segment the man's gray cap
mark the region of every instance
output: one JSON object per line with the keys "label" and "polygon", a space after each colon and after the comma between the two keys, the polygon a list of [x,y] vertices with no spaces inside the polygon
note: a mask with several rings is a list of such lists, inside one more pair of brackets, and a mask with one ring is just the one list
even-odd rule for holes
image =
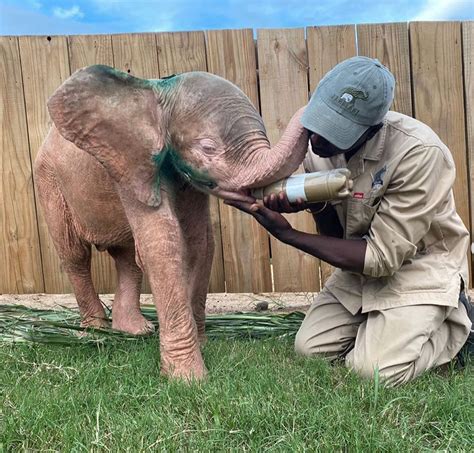
{"label": "man's gray cap", "polygon": [[324,76],[310,100],[301,118],[302,125],[309,130],[318,134],[340,149],[348,149],[356,142],[369,127],[381,123],[392,103],[394,95],[395,79],[391,72],[376,59],[360,56],[342,61]]}

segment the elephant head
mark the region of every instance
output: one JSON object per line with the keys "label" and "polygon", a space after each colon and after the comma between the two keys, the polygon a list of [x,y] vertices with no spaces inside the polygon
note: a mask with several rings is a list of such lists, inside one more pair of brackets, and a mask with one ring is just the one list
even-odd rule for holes
{"label": "elephant head", "polygon": [[58,88],[47,103],[52,120],[62,136],[98,159],[117,183],[127,185],[140,201],[150,206],[160,206],[160,183],[170,165],[196,188],[224,198],[245,189],[264,186],[294,172],[303,159],[306,152],[308,136],[299,119],[301,111],[294,116],[278,144],[270,148],[262,119],[250,101],[241,90],[225,79],[205,72],[192,72],[155,80],[140,79],[107,66],[95,65],[77,71]]}

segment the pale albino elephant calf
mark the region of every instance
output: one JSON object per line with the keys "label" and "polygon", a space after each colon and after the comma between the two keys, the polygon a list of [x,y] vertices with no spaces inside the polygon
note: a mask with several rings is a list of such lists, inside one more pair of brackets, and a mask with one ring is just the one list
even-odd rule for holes
{"label": "pale albino elephant calf", "polygon": [[92,281],[90,269],[92,245],[114,257],[118,274],[118,285],[113,305],[112,328],[135,334],[144,334],[153,328],[140,312],[139,301],[142,271],[148,276],[159,318],[162,372],[173,377],[188,379],[202,379],[206,372],[199,346],[204,338],[205,304],[213,254],[213,243],[209,214],[209,194],[240,199],[242,190],[266,185],[293,173],[304,158],[309,136],[299,121],[300,111],[294,116],[279,143],[271,148],[260,116],[244,93],[225,79],[203,72],[186,73],[159,80],[143,80],[105,66],[96,65],[79,70],[63,83],[49,99],[48,108],[54,124],[41,148],[35,163],[35,181],[50,233],[62,263],[72,283],[84,325],[102,327],[109,323]]}

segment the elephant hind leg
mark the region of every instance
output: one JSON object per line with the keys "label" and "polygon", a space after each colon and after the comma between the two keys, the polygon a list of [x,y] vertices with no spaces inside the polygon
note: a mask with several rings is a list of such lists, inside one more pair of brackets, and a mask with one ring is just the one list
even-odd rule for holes
{"label": "elephant hind leg", "polygon": [[[81,315],[81,326],[103,328],[110,326],[102,303],[98,295],[95,290],[91,275],[91,246],[88,244],[82,246],[82,255],[77,255],[78,249],[73,260],[63,259],[62,263],[72,284]],[[80,256],[79,260],[76,259]]]}
{"label": "elephant hind leg", "polygon": [[42,206],[48,228],[63,268],[67,274],[73,287],[80,312],[83,326],[104,327],[109,324],[102,304],[94,288],[91,273],[91,245],[80,238],[75,227],[72,215],[52,172],[40,157],[35,166],[35,181],[40,202]]}
{"label": "elephant hind leg", "polygon": [[207,339],[205,332],[205,309],[208,290],[211,271],[214,252],[214,239],[210,220],[207,221],[206,242],[206,246],[196,252],[198,262],[195,267],[196,271],[194,277],[191,300],[194,318],[196,323],[199,342],[202,347],[206,343]]}
{"label": "elephant hind leg", "polygon": [[154,331],[153,324],[144,317],[140,310],[140,290],[143,274],[136,262],[134,245],[127,247],[116,247],[107,249],[109,253],[114,259],[118,277],[118,283],[113,304],[112,317],[112,327],[117,330],[136,335],[148,334]]}

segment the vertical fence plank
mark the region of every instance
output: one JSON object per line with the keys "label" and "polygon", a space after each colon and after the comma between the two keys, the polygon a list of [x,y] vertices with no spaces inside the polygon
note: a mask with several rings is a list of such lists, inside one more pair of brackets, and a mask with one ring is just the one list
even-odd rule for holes
{"label": "vertical fence plank", "polygon": [[[319,82],[330,69],[340,62],[356,55],[356,38],[354,25],[345,25],[343,26],[334,26],[312,27],[307,27],[307,39],[309,70],[309,84],[311,93],[314,93]],[[334,270],[334,267],[327,263],[320,261],[321,275],[321,285],[324,285]]]}
{"label": "vertical fence plank", "polygon": [[0,172],[1,176],[0,191],[0,198],[2,205],[0,212],[0,266],[1,270],[0,293],[31,293],[44,291],[43,275],[36,215],[31,162],[26,119],[19,49],[17,37],[0,37],[0,122],[2,130],[0,145]]}
{"label": "vertical fence plank", "polygon": [[409,116],[412,116],[412,106],[409,53],[409,44],[408,27],[407,23],[394,23],[390,24],[381,24],[357,25],[358,46],[359,54],[373,58],[376,58],[383,64],[388,67],[395,77],[396,81],[394,102],[392,109]]}
{"label": "vertical fence plank", "polygon": [[[79,35],[68,37],[69,57],[71,73],[82,67],[97,64],[104,64],[110,66],[114,66],[111,37],[110,35]],[[115,266],[113,260],[107,252],[99,252],[92,246],[92,257],[91,270],[95,288],[98,293],[113,293],[116,287],[117,281]]]}
{"label": "vertical fence plank", "polygon": [[[205,37],[203,32],[177,32],[175,33],[160,33],[156,34],[160,66],[160,77],[164,77],[172,74],[193,71],[207,71],[206,49],[205,44]],[[225,292],[225,278],[222,245],[221,224],[218,200],[214,197],[210,197],[210,212],[215,244],[215,250],[209,286],[209,292]]]}
{"label": "vertical fence plank", "polygon": [[456,179],[454,185],[454,193],[457,210],[468,230],[470,229],[467,156],[465,142],[465,126],[462,61],[461,54],[461,27],[459,22],[416,22],[410,24],[411,58],[414,100],[414,111],[415,117],[429,125],[440,137],[452,152],[456,166]]}
{"label": "vertical fence plank", "polygon": [[[267,292],[272,290],[268,234],[252,217],[226,205],[219,201],[222,235],[226,288],[227,292]],[[246,30],[223,30],[207,32],[207,58],[209,71],[227,79],[239,86],[247,95],[258,110],[258,95],[255,47],[252,29]]]}
{"label": "vertical fence plank", "polygon": [[68,37],[69,56],[71,72],[72,73],[83,67],[96,64],[102,64],[110,66],[114,65],[111,35],[74,35]]}
{"label": "vertical fence plank", "polygon": [[160,33],[156,34],[156,38],[160,68],[160,77],[165,77],[177,73],[196,71],[207,71],[206,53],[205,46],[205,37],[203,32],[178,32],[174,33]]}
{"label": "vertical fence plank", "polygon": [[[463,58],[464,79],[465,101],[466,127],[467,137],[467,148],[468,154],[470,191],[469,195],[470,201],[471,227],[471,241],[474,236],[474,182],[474,21],[462,22]],[[471,280],[471,287],[473,286],[474,276]],[[471,265],[471,270],[474,270],[474,266]]]}
{"label": "vertical fence plank", "polygon": [[319,82],[327,72],[340,62],[357,54],[356,50],[355,29],[354,25],[345,25],[341,26],[333,26],[307,27],[307,40],[308,52],[310,92],[314,92]]}
{"label": "vertical fence plank", "polygon": [[154,34],[149,33],[133,34],[126,34],[112,35],[112,43],[114,63],[116,68],[137,77],[144,78],[159,78],[159,69],[156,44]]}
{"label": "vertical fence plank", "polygon": [[[261,110],[267,129],[268,137],[273,145],[277,142],[293,114],[308,102],[308,79],[307,75],[308,65],[304,29],[259,29],[257,42],[260,83]],[[272,238],[271,245],[273,272],[276,291],[319,291],[319,260],[292,247],[286,245]],[[294,228],[308,232],[315,233],[315,223],[308,213],[303,212],[287,216]],[[303,171],[301,165],[299,171]]]}
{"label": "vertical fence plank", "polygon": [[[46,102],[49,97],[54,91],[70,74],[66,36],[60,36],[48,37],[44,36],[26,36],[19,39],[28,128],[32,160],[34,160],[41,145],[52,123],[48,114]],[[45,287],[45,293],[63,293],[72,291],[67,275],[61,268],[59,259],[49,234],[47,226],[38,202],[38,218]]]}

